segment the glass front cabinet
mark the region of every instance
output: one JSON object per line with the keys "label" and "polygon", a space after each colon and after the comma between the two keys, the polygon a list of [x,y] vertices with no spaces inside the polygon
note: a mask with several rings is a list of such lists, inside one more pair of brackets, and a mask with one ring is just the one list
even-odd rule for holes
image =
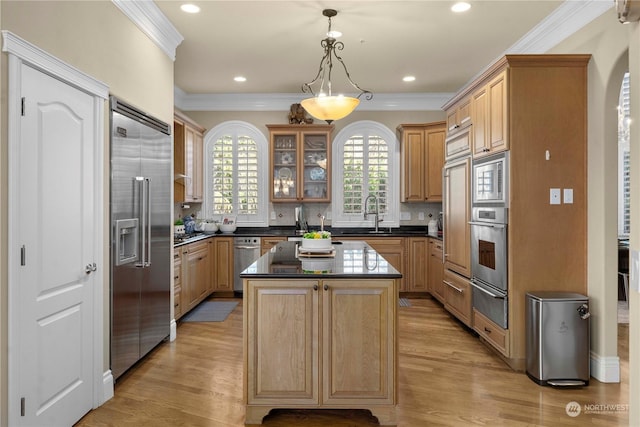
{"label": "glass front cabinet", "polygon": [[270,157],[271,185],[270,198],[272,202],[298,202],[302,201],[323,202],[329,202],[331,198],[331,170],[330,166],[331,152],[331,134],[333,127],[329,125],[308,125],[267,125],[270,137]]}

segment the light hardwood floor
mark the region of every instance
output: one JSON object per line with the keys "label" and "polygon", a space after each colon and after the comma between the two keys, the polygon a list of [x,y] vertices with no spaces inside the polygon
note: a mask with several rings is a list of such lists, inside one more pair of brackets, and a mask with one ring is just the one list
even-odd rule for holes
{"label": "light hardwood floor", "polygon": [[[398,425],[410,427],[433,426],[619,426],[628,425],[628,325],[620,325],[619,332],[622,383],[618,384],[605,384],[592,379],[588,387],[562,390],[538,386],[523,373],[514,372],[432,299],[411,299],[412,307],[399,307],[399,390]],[[179,323],[176,341],[162,344],[138,365],[118,381],[115,388],[115,397],[87,415],[78,423],[76,427],[121,426],[195,426],[242,426],[244,421],[242,394],[242,306],[242,301],[226,321],[214,323]],[[264,426],[373,426],[378,424],[367,411],[312,410],[277,410],[264,419]],[[566,407],[571,401],[581,404],[582,413],[575,417],[567,416]],[[602,405],[622,405],[607,413]]]}

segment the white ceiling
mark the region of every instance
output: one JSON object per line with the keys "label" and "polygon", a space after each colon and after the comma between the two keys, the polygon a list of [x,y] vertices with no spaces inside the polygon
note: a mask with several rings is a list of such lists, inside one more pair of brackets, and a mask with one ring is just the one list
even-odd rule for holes
{"label": "white ceiling", "polygon": [[[387,94],[434,93],[451,93],[456,91],[507,50],[535,32],[536,24],[555,16],[556,27],[565,2],[557,0],[526,0],[470,1],[472,9],[459,15],[450,11],[453,0],[322,1],[310,0],[287,1],[191,0],[202,9],[196,16],[180,11],[181,0],[155,0],[157,5],[184,38],[177,48],[175,64],[175,86],[186,95],[215,96],[225,94],[301,94],[301,85],[315,77],[323,52],[319,42],[325,37],[329,21],[321,14],[324,8],[333,8],[339,12],[332,20],[332,28],[344,33],[340,40],[346,45],[341,54],[354,81],[361,87],[383,97]],[[334,66],[334,92],[352,92],[345,85],[343,72]],[[404,83],[401,78],[409,73],[417,78],[413,83]],[[233,81],[235,75],[244,75],[248,81],[239,84]],[[586,5],[594,1],[566,2]]]}

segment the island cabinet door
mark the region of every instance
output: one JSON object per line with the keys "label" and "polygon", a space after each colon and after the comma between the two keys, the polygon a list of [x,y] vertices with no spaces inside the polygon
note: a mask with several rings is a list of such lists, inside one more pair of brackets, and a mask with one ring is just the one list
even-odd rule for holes
{"label": "island cabinet door", "polygon": [[377,404],[390,405],[395,403],[396,325],[396,312],[397,290],[394,285],[394,280],[380,279],[371,280],[323,280],[323,324],[322,328],[323,380],[322,404],[355,405]]}
{"label": "island cabinet door", "polygon": [[317,405],[319,401],[318,364],[319,315],[318,311],[319,297],[319,282],[311,280],[292,280],[287,281],[267,280],[248,280],[245,292],[251,292],[243,298],[247,304],[245,342],[247,354],[246,378],[247,404],[278,404],[285,400],[288,404]]}

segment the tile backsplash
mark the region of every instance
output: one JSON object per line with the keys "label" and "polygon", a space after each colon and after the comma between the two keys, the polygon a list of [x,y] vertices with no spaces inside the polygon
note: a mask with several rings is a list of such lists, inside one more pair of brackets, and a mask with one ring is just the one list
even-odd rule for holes
{"label": "tile backsplash", "polygon": [[[426,228],[429,220],[437,218],[442,209],[442,203],[401,203],[401,218],[400,225],[406,225],[417,226],[424,225]],[[300,205],[285,203],[278,203],[269,205],[269,226],[291,226],[295,225],[294,208]],[[331,225],[331,203],[304,203],[305,213],[309,226],[319,226],[321,221],[320,216],[325,215],[325,225]],[[174,220],[178,218],[182,218],[186,215],[194,213],[199,217],[206,219],[206,216],[201,216],[200,212],[202,207],[200,203],[191,203],[187,209],[183,209],[179,202],[174,205]]]}

